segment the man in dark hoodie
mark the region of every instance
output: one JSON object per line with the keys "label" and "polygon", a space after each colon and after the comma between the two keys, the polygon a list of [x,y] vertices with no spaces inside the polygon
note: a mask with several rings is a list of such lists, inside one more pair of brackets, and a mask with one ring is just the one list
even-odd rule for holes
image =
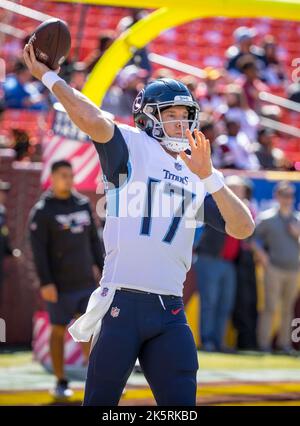
{"label": "man in dark hoodie", "polygon": [[13,256],[13,251],[10,246],[9,233],[8,228],[6,222],[6,213],[5,202],[7,193],[10,188],[10,183],[0,180],[0,300],[1,302],[2,290],[2,286],[4,278],[3,265],[5,256]]}
{"label": "man in dark hoodie", "polygon": [[[64,160],[53,163],[51,171],[52,188],[43,194],[32,210],[30,217],[30,236],[35,265],[40,279],[41,287],[41,295],[46,303],[51,322],[50,351],[54,373],[57,379],[56,387],[53,393],[57,397],[68,397],[72,395],[72,391],[68,387],[68,383],[64,374],[64,338],[67,326],[73,318],[85,312],[89,298],[96,286],[93,268],[95,264],[101,272],[103,265],[103,250],[97,232],[88,198],[72,190],[73,184],[73,173],[71,164]],[[83,353],[87,360],[89,352],[89,344],[83,344]]]}

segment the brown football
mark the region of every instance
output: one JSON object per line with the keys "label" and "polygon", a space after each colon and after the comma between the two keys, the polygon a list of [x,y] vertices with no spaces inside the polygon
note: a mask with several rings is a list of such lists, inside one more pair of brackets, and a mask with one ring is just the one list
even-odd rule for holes
{"label": "brown football", "polygon": [[29,39],[29,43],[32,43],[37,60],[47,65],[50,69],[55,70],[64,62],[70,50],[71,44],[71,36],[67,25],[64,21],[57,19],[50,19],[45,21],[40,25],[37,28]]}

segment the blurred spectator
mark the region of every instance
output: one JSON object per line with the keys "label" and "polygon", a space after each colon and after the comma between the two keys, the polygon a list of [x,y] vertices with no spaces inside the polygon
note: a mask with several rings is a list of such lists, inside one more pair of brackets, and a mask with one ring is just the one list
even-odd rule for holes
{"label": "blurred spectator", "polygon": [[[117,116],[122,116],[123,110],[120,105],[123,94],[123,90],[117,84],[113,84],[110,88],[106,93],[104,97],[101,105],[101,109],[110,113]],[[128,108],[126,108],[126,115],[128,115]]]}
{"label": "blurred spectator", "polygon": [[295,82],[297,83],[294,83],[289,86],[287,91],[288,95],[288,99],[292,101],[300,103],[300,82]]}
{"label": "blurred spectator", "polygon": [[121,19],[118,24],[116,30],[119,34],[122,33],[137,22],[147,16],[147,12],[142,9],[138,8],[133,8],[129,9],[129,15],[126,16]]}
{"label": "blurred spectator", "polygon": [[14,255],[10,245],[9,238],[9,233],[8,228],[6,224],[6,210],[5,206],[6,196],[10,188],[10,183],[6,182],[0,180],[0,300],[1,302],[2,287],[4,275],[3,277],[3,263],[5,256],[9,256]]}
{"label": "blurred spectator", "polygon": [[[282,118],[282,110],[279,106],[275,105],[263,105],[261,109],[261,119],[262,117],[261,125],[262,125],[273,131],[272,142],[273,140],[273,145],[281,146],[284,149],[282,150],[276,147],[276,150],[274,147],[274,151],[276,162],[276,166],[277,170],[294,170],[294,166],[285,154],[284,148],[289,138],[283,133],[278,130],[273,130],[274,125],[281,122]],[[275,123],[271,123],[273,119]],[[257,147],[257,144],[254,145]]]}
{"label": "blurred spectator", "polygon": [[31,161],[30,155],[34,152],[31,148],[31,146],[29,136],[27,132],[20,129],[12,129],[13,140],[12,145],[11,147],[15,150],[16,154],[16,161]]}
{"label": "blurred spectator", "polygon": [[255,153],[258,159],[261,168],[267,170],[274,170],[280,168],[284,165],[285,160],[285,156],[283,151],[273,146],[274,132],[270,129],[262,128],[257,133],[257,142],[255,145]]}
{"label": "blurred spectator", "polygon": [[[4,102],[3,102],[0,97],[0,128],[2,127],[1,123],[3,118],[5,109],[4,106]],[[7,145],[6,141],[7,139],[5,135],[1,135],[0,133],[0,148],[5,148]],[[1,86],[0,88],[1,90]]]}
{"label": "blurred spectator", "polygon": [[[131,8],[129,11],[130,15],[123,17],[119,22],[116,29],[117,33],[120,34],[127,30],[129,28],[140,20],[147,16],[147,12],[141,9],[135,8]],[[148,52],[146,47],[135,50],[133,57],[129,64],[133,64],[148,71],[149,74],[151,74],[152,68],[151,64],[148,58]]]}
{"label": "blurred spectator", "polygon": [[211,115],[202,112],[201,114],[200,112],[200,128],[201,132],[205,135],[206,139],[208,139],[210,143],[212,159],[213,165],[215,166],[214,158],[215,152],[217,133],[216,127]]}
{"label": "blurred spectator", "polygon": [[[195,250],[198,256],[195,266],[197,277],[197,284],[200,296],[201,309],[200,320],[200,333],[203,350],[210,352],[215,351],[228,351],[224,346],[224,340],[227,323],[231,316],[234,305],[236,289],[236,277],[235,262],[239,254],[240,246],[240,240],[219,231],[209,226],[205,226]],[[241,195],[236,185],[231,186],[231,182],[227,177],[228,185],[237,196]]]}
{"label": "blurred spectator", "polygon": [[265,304],[260,316],[258,330],[258,343],[261,350],[267,352],[271,351],[272,337],[272,321],[277,306],[281,301],[281,320],[277,342],[277,349],[287,354],[291,353],[291,323],[293,316],[293,311],[298,294],[297,281],[299,269],[300,239],[300,214],[294,209],[295,193],[295,187],[289,181],[281,181],[276,186],[274,191],[275,197],[278,203],[278,207],[265,211],[259,216],[255,234],[255,248],[258,259],[264,268],[264,296]]}
{"label": "blurred spectator", "polygon": [[107,31],[106,32],[100,35],[98,42],[98,47],[94,50],[91,53],[88,57],[84,59],[85,64],[86,62],[87,69],[87,73],[90,73],[92,70],[104,53],[111,45],[114,41],[116,36],[114,31]]}
{"label": "blurred spectator", "polygon": [[8,75],[3,85],[4,91],[4,96],[5,106],[8,108],[22,108],[27,107],[31,105],[30,96],[29,92],[25,88],[26,83],[30,82],[32,77],[27,67],[21,62],[17,62],[14,70],[15,74]]}
{"label": "blurred spectator", "polygon": [[176,78],[175,75],[171,69],[167,68],[160,68],[158,69],[153,71],[151,78],[151,79],[168,78]]}
{"label": "blurred spectator", "polygon": [[64,79],[67,83],[69,83],[73,70],[73,64],[74,64],[73,60],[69,57],[67,57],[60,67],[60,69],[59,76]]}
{"label": "blurred spectator", "polygon": [[[30,239],[36,268],[40,281],[42,298],[46,303],[51,323],[50,348],[52,367],[57,380],[54,395],[58,397],[68,397],[73,393],[68,387],[64,369],[64,338],[67,326],[73,318],[85,312],[89,298],[96,286],[96,282],[93,270],[95,264],[101,272],[103,265],[103,253],[88,198],[78,193],[73,190],[73,171],[70,163],[63,160],[52,163],[51,172],[51,189],[42,195],[40,199],[33,208],[30,215]],[[88,343],[81,343],[84,357],[87,363],[90,348]]]}
{"label": "blurred spectator", "polygon": [[256,112],[248,107],[247,101],[244,93],[241,87],[235,84],[231,84],[226,87],[225,96],[226,101],[228,109],[227,108],[227,113],[234,113],[235,117],[239,117],[240,127],[241,125],[241,131],[245,133],[248,137],[251,142],[255,141],[256,137],[257,129],[259,122],[259,118]]}
{"label": "blurred spectator", "polygon": [[281,85],[285,83],[286,79],[285,73],[282,65],[278,58],[277,53],[277,46],[275,38],[271,35],[266,35],[263,40],[262,46],[264,53],[263,59],[264,67],[261,72],[261,78],[266,84],[271,85]]}
{"label": "blurred spectator", "polygon": [[219,92],[218,87],[218,83],[223,74],[220,71],[211,67],[204,68],[205,76],[203,83],[199,85],[198,94],[196,98],[198,97],[200,106],[203,111],[210,113],[223,113],[225,109],[225,105],[223,96]]}
{"label": "blurred spectator", "polygon": [[197,93],[196,93],[198,85],[198,82],[196,78],[192,76],[188,75],[184,76],[185,77],[180,78],[180,82],[181,80],[188,88],[195,100],[197,100]]}
{"label": "blurred spectator", "polygon": [[148,76],[148,72],[134,65],[127,65],[119,74],[117,78],[119,85],[117,86],[113,86],[106,94],[102,104],[102,109],[117,116],[124,117],[132,117],[132,105],[134,100],[138,93],[144,86]]}
{"label": "blurred spectator", "polygon": [[238,64],[242,73],[244,76],[244,81],[242,85],[246,98],[247,102],[249,108],[259,113],[261,106],[261,101],[259,98],[259,93],[262,91],[268,91],[268,87],[260,80],[259,75],[258,69],[255,60],[249,55],[245,55],[239,59]]}
{"label": "blurred spectator", "polygon": [[[257,320],[257,291],[255,263],[254,259],[252,243],[253,236],[245,240],[241,240],[239,254],[236,261],[237,285],[235,304],[233,315],[233,324],[237,334],[237,348],[241,350],[256,350],[257,346],[256,334]],[[250,179],[234,176],[227,177],[227,183],[231,188],[235,186],[235,191],[243,201],[249,208],[255,219],[255,210],[251,203],[253,188],[253,184]]]}
{"label": "blurred spectator", "polygon": [[280,107],[276,105],[270,105],[266,104],[268,105],[263,105],[260,112],[263,117],[276,121],[280,121],[282,116],[282,111]]}
{"label": "blurred spectator", "polygon": [[75,62],[73,65],[73,70],[70,77],[70,83],[69,81],[70,86],[78,90],[79,91],[81,91],[86,81],[87,77],[87,68],[85,63],[83,62]]}
{"label": "blurred spectator", "polygon": [[230,110],[225,117],[225,121],[227,134],[223,134],[217,137],[215,145],[215,149],[213,158],[215,166],[221,168],[225,168],[246,169],[255,170],[259,169],[259,163],[253,151],[253,146],[245,133],[241,131],[240,120],[240,114]]}
{"label": "blurred spectator", "polygon": [[225,100],[228,107],[228,109],[235,108],[245,109],[248,107],[246,98],[241,87],[237,84],[230,84],[226,86],[225,91]]}
{"label": "blurred spectator", "polygon": [[240,66],[237,64],[244,55],[250,55],[256,64],[259,69],[262,69],[264,65],[263,62],[263,51],[260,47],[256,46],[253,42],[256,35],[256,29],[242,26],[237,28],[234,32],[235,45],[229,47],[226,52],[226,56],[228,61],[226,67],[231,74],[236,77],[240,75]]}
{"label": "blurred spectator", "polygon": [[1,116],[5,109],[4,93],[3,86],[0,80],[0,119],[1,121]]}
{"label": "blurred spectator", "polygon": [[201,131],[210,142],[212,150],[213,150],[214,145],[217,135],[215,124],[215,123],[211,115],[203,112],[201,112],[200,115],[200,127]]}
{"label": "blurred spectator", "polygon": [[3,85],[4,93],[4,97],[5,107],[8,108],[22,109],[22,108],[43,110],[48,109],[47,103],[42,95],[38,89],[38,84],[31,82],[32,77],[28,69],[22,61],[18,61],[15,66],[14,74],[8,75]]}

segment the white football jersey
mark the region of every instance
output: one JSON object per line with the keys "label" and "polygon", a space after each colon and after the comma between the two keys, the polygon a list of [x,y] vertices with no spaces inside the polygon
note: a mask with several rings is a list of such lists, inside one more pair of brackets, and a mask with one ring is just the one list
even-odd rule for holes
{"label": "white football jersey", "polygon": [[204,186],[200,179],[190,171],[180,157],[176,160],[164,150],[160,143],[139,129],[123,125],[118,125],[129,151],[128,174],[126,181],[117,189],[109,189],[106,194],[107,206],[107,214],[103,237],[106,251],[106,255],[101,282],[101,286],[115,284],[125,287],[161,294],[182,296],[185,277],[191,265],[192,249],[196,225],[196,213],[202,204],[206,193]]}

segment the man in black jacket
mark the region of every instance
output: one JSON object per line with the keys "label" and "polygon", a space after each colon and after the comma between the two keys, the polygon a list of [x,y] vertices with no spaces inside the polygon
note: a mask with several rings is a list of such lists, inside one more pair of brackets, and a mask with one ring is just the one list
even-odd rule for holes
{"label": "man in black jacket", "polygon": [[3,280],[3,263],[5,256],[9,256],[14,255],[10,245],[9,238],[9,232],[6,223],[6,214],[5,203],[6,195],[10,188],[10,183],[6,182],[0,180],[0,302],[1,300],[1,292]]}
{"label": "man in black jacket", "polygon": [[[103,265],[103,250],[97,232],[88,198],[72,190],[73,182],[73,174],[71,164],[63,160],[53,163],[51,171],[52,189],[43,194],[31,211],[30,220],[30,236],[35,265],[40,279],[41,287],[41,296],[46,302],[51,324],[50,351],[54,373],[57,378],[57,384],[53,395],[59,397],[67,397],[72,395],[72,391],[68,388],[68,384],[64,374],[64,338],[67,326],[72,319],[85,312],[89,298],[96,286],[93,268],[94,263],[101,272]],[[83,344],[83,352],[87,361],[89,351],[89,344]]]}

